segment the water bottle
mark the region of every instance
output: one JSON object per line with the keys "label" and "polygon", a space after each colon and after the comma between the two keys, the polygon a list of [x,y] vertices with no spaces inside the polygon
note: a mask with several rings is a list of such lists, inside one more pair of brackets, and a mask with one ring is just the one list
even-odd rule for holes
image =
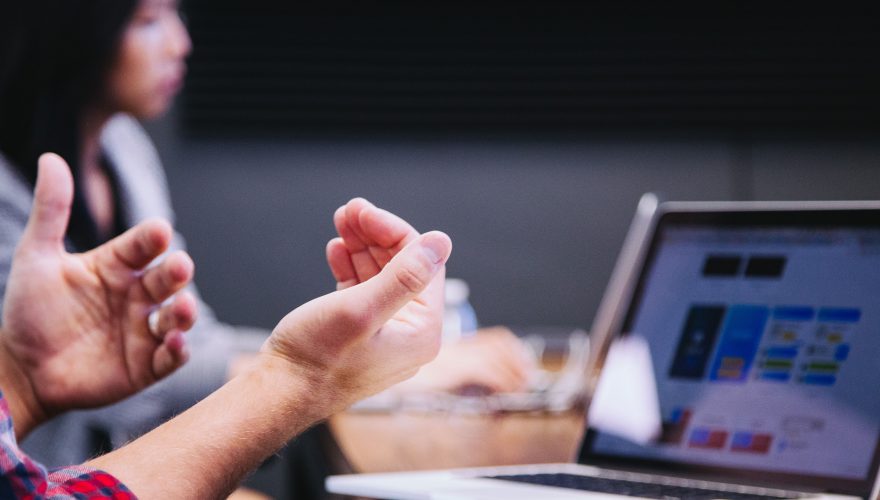
{"label": "water bottle", "polygon": [[442,338],[444,342],[454,341],[460,338],[472,335],[478,328],[476,313],[469,301],[469,287],[464,280],[453,278],[447,278],[445,286],[445,304],[443,320]]}

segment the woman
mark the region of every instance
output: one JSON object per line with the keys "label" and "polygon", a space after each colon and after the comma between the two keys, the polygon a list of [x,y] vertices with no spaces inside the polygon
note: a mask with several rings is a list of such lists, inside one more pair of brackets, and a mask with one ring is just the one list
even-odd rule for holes
{"label": "woman", "polygon": [[[71,250],[82,251],[93,248],[149,216],[158,216],[173,220],[164,174],[153,146],[134,118],[149,119],[164,113],[181,87],[191,43],[174,3],[162,0],[52,0],[19,3],[11,14],[0,45],[0,253],[0,295],[5,289],[12,252],[23,230],[30,205],[38,154],[47,151],[57,152],[70,163],[75,179],[76,193],[66,241]],[[28,450],[36,457],[51,466],[80,462],[109,446],[118,446],[199,400],[226,380],[228,365],[237,353],[257,350],[265,337],[220,324],[202,303],[203,317],[188,337],[192,361],[169,381],[131,400],[106,409],[68,415],[48,424],[25,443]],[[183,240],[177,235],[173,247],[183,248]]]}
{"label": "woman", "polygon": [[[154,118],[166,112],[182,85],[191,42],[175,0],[41,0],[17,3],[2,30],[0,45],[0,293],[5,287],[12,251],[27,219],[38,156],[45,151],[57,152],[70,163],[77,186],[67,241],[72,250],[82,251],[96,246],[148,216],[159,216],[174,220],[165,179],[156,151],[136,120]],[[50,465],[79,462],[108,445],[118,445],[187,407],[221,385],[238,354],[258,349],[263,336],[219,323],[204,304],[200,304],[200,319],[188,335],[191,361],[173,377],[133,399],[107,409],[71,415],[46,426],[26,443],[26,449],[36,458]],[[489,353],[490,361],[483,355],[455,377],[447,372],[458,370],[458,355],[441,356],[433,372],[434,382],[416,384],[420,388],[442,388],[444,383],[486,385],[495,390],[510,390],[524,385],[526,367],[509,332],[483,336],[473,352]],[[183,248],[183,240],[177,235],[173,248]]]}

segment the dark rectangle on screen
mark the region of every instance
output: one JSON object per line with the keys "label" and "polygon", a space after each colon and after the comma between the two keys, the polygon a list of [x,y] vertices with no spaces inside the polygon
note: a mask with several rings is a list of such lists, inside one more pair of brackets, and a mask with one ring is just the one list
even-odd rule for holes
{"label": "dark rectangle on screen", "polygon": [[693,305],[690,309],[678,344],[675,357],[669,371],[670,377],[700,380],[704,377],[709,357],[713,351],[720,324],[727,308],[720,305]]}
{"label": "dark rectangle on screen", "polygon": [[742,260],[741,256],[727,255],[710,255],[705,259],[702,271],[702,275],[708,277],[735,277],[739,272]]}
{"label": "dark rectangle on screen", "polygon": [[745,276],[753,278],[781,278],[785,269],[786,259],[784,256],[758,256],[749,258],[746,267]]}

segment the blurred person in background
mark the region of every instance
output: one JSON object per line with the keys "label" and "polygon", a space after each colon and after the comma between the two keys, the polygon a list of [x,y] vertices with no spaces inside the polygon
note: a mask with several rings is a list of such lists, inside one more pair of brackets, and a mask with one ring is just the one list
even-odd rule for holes
{"label": "blurred person in background", "polygon": [[[76,185],[66,243],[70,251],[85,251],[100,245],[146,218],[156,216],[174,221],[166,180],[157,152],[138,121],[158,117],[168,109],[185,81],[186,59],[193,47],[175,0],[39,0],[24,2],[5,2],[0,20],[0,76],[0,295],[4,292],[14,247],[24,230],[31,204],[39,154],[51,150],[69,162]],[[122,444],[199,401],[226,381],[232,368],[258,350],[268,332],[222,324],[207,305],[199,303],[200,317],[189,334],[190,362],[167,379],[136,396],[105,409],[65,414],[44,425],[25,444],[25,449],[48,465],[76,464],[91,456]],[[465,385],[484,386],[493,391],[512,391],[524,388],[530,367],[515,336],[504,329],[444,348],[436,362],[397,390],[452,390]],[[175,233],[170,249],[185,249],[184,238]],[[194,285],[189,290],[198,298]]]}

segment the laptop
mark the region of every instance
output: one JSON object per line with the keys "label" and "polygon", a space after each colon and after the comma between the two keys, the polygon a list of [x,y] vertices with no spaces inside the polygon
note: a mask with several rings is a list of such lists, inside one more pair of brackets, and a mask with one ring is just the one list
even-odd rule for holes
{"label": "laptop", "polygon": [[880,498],[880,306],[880,202],[660,202],[652,195],[643,196],[593,325],[591,359],[583,375],[588,386],[595,387],[612,340],[638,334],[649,346],[663,428],[655,440],[639,443],[602,430],[586,429],[576,463],[338,476],[327,478],[329,492],[392,499],[489,499],[660,498],[667,499]]}

